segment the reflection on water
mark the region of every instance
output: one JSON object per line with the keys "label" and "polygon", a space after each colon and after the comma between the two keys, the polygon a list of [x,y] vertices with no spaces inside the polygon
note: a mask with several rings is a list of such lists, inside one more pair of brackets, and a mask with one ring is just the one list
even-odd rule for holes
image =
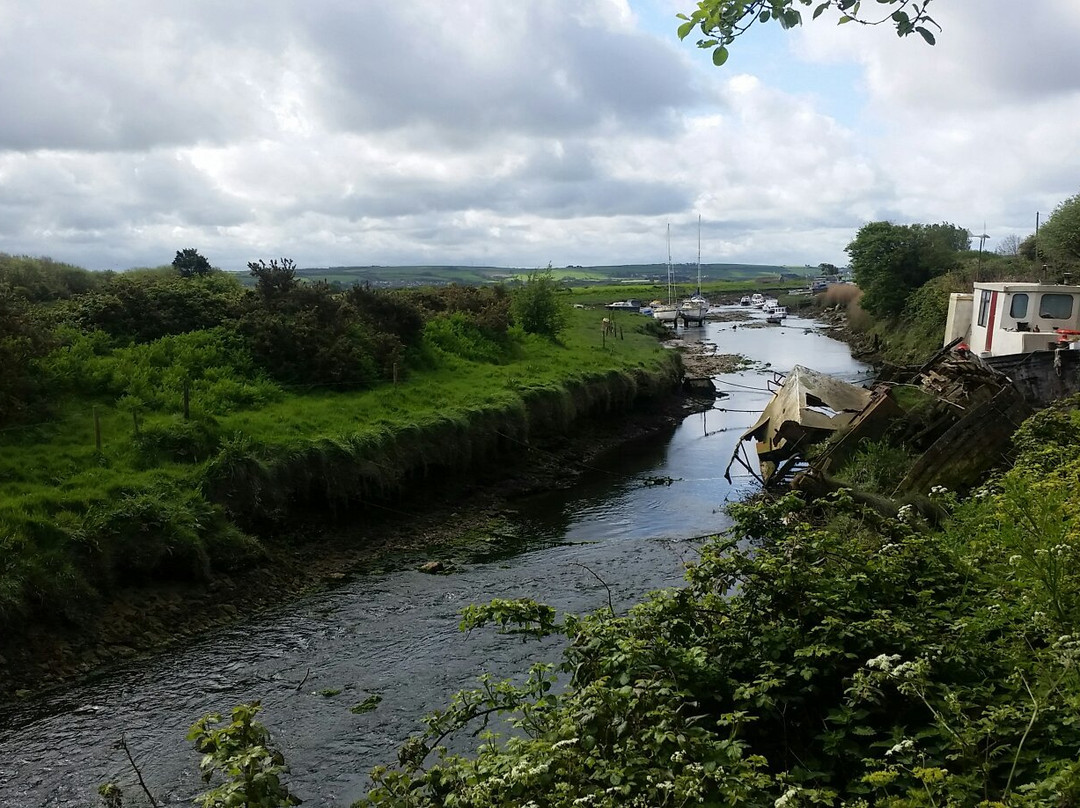
{"label": "reflection on water", "polygon": [[[293,766],[292,788],[311,805],[347,805],[365,792],[370,767],[394,760],[397,746],[418,727],[419,718],[486,671],[502,677],[518,674],[536,660],[558,656],[558,640],[528,644],[482,631],[462,635],[457,628],[460,607],[498,597],[534,597],[563,610],[579,612],[606,606],[609,592],[617,609],[625,609],[651,589],[678,584],[699,537],[725,529],[724,505],[754,491],[753,478],[734,476],[731,485],[722,476],[737,441],[769,399],[766,380],[798,363],[854,381],[867,370],[850,358],[846,346],[807,330],[813,323],[790,317],[784,327],[733,329],[725,322],[687,330],[690,337],[712,344],[718,352],[744,354],[760,365],[715,379],[726,396],[707,412],[689,417],[669,435],[615,449],[594,462],[592,472],[576,487],[520,501],[510,529],[529,550],[510,555],[497,547],[448,576],[429,576],[410,570],[360,576],[335,589],[291,603],[173,653],[134,662],[97,679],[33,703],[0,718],[0,804],[16,806],[87,806],[95,804],[97,784],[117,780],[132,806],[141,798],[133,771],[115,741],[124,736],[150,788],[165,802],[184,803],[200,790],[196,756],[183,737],[200,715],[259,698],[265,707],[262,716]],[[383,697],[376,711],[356,716],[348,709],[373,693]],[[656,478],[671,478],[670,485],[655,485]]]}

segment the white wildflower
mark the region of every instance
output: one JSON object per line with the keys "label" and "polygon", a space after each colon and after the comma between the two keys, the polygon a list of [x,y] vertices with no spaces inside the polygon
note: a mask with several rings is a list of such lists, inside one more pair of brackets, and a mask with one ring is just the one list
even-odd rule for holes
{"label": "white wildflower", "polygon": [[794,804],[799,791],[797,788],[791,788],[774,802],[774,808],[786,808],[786,807]]}
{"label": "white wildflower", "polygon": [[885,752],[885,756],[888,757],[912,750],[916,744],[913,739],[905,738]]}
{"label": "white wildflower", "polygon": [[880,655],[867,661],[864,666],[873,670],[880,670],[886,672],[891,671],[895,665],[901,658],[899,654],[886,655],[881,653]]}

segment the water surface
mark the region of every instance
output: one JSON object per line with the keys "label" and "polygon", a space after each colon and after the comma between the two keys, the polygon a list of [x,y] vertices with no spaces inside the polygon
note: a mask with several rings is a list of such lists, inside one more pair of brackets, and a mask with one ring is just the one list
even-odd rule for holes
{"label": "water surface", "polygon": [[[96,786],[111,780],[123,786],[126,806],[144,804],[132,770],[116,741],[123,736],[160,803],[185,804],[201,789],[196,756],[184,737],[191,724],[208,711],[225,712],[240,702],[262,700],[263,718],[294,770],[288,782],[310,806],[346,806],[366,792],[371,766],[393,762],[398,745],[420,727],[419,719],[486,671],[501,677],[522,674],[534,661],[557,659],[559,642],[527,643],[481,631],[465,636],[457,630],[462,606],[495,598],[531,597],[575,613],[607,606],[609,596],[621,611],[655,588],[678,585],[701,537],[725,529],[724,505],[754,492],[756,481],[744,473],[726,481],[723,474],[740,435],[753,423],[770,396],[768,382],[800,363],[854,382],[865,379],[869,369],[851,359],[846,346],[811,330],[815,323],[792,317],[781,327],[747,328],[713,321],[685,333],[722,353],[742,354],[755,361],[753,368],[715,378],[718,389],[729,394],[706,412],[690,416],[668,436],[615,449],[596,461],[579,486],[521,500],[513,517],[527,551],[469,562],[453,575],[432,577],[410,569],[358,576],[336,588],[285,604],[178,650],[147,660],[135,660],[94,680],[26,704],[0,718],[0,806],[88,806],[97,804]],[[383,697],[376,711],[356,716],[348,709],[373,693]]]}

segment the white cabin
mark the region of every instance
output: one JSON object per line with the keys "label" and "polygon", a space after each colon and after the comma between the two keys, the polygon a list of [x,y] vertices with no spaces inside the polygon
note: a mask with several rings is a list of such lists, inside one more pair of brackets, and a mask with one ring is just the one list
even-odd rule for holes
{"label": "white cabin", "polygon": [[972,293],[955,293],[950,296],[944,346],[960,336],[974,354],[985,357],[1019,354],[1056,348],[1059,335],[1056,330],[1080,331],[1080,286],[1067,286],[1054,284],[1005,282],[1001,283],[974,283]]}

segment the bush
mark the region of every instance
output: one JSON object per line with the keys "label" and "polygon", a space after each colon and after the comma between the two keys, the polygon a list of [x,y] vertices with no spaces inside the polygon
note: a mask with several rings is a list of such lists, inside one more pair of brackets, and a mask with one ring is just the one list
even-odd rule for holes
{"label": "bush", "polygon": [[424,337],[427,342],[445,352],[470,361],[497,363],[504,359],[506,338],[498,342],[492,339],[471,319],[460,311],[452,314],[435,317],[428,321],[424,328]]}
{"label": "bush", "polygon": [[558,291],[549,265],[546,271],[530,273],[525,284],[513,293],[512,310],[515,322],[527,333],[532,333],[555,339],[567,326],[567,317],[564,304],[558,299]]}
{"label": "bush", "polygon": [[213,328],[234,319],[239,312],[242,299],[247,294],[233,277],[217,271],[201,277],[182,278],[172,272],[115,275],[98,290],[72,298],[59,307],[58,316],[61,321],[84,331],[100,330],[114,337],[135,342],[147,342],[166,336]]}
{"label": "bush", "polygon": [[186,420],[176,416],[166,421],[157,421],[141,425],[134,442],[140,465],[150,467],[166,462],[185,463],[198,463],[206,460],[216,454],[220,446],[221,434],[216,421],[208,417],[193,418]]}
{"label": "bush", "polygon": [[0,424],[26,419],[44,400],[42,381],[36,367],[37,360],[44,355],[50,346],[50,336],[44,327],[34,317],[28,306],[5,283],[0,283]]}
{"label": "bush", "polygon": [[145,344],[113,349],[111,340],[100,331],[86,335],[68,334],[69,344],[53,352],[43,362],[44,369],[55,389],[75,391],[90,395],[109,395],[133,409],[149,411],[180,412],[186,385],[192,408],[205,413],[218,414],[271,401],[279,396],[280,388],[257,374],[252,357],[236,334],[224,327],[160,338]]}

